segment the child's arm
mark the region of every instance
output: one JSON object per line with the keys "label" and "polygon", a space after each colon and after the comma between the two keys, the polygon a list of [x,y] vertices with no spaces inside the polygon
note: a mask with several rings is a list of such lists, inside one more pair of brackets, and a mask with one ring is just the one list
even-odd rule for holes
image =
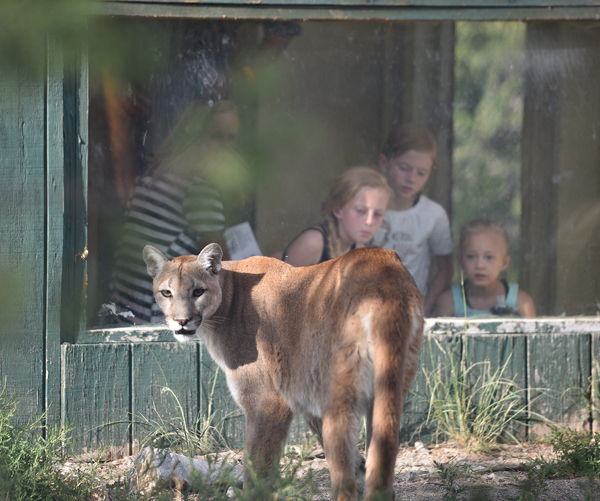
{"label": "child's arm", "polygon": [[449,288],[454,273],[453,258],[452,253],[447,255],[436,255],[435,259],[437,267],[437,271],[425,298],[425,316],[431,316],[434,312],[436,305],[436,303],[442,292]]}
{"label": "child's arm", "polygon": [[452,290],[448,289],[441,294],[438,299],[436,304],[435,315],[437,317],[444,317],[455,316],[455,310],[454,301],[453,297]]}
{"label": "child's arm", "polygon": [[322,255],[324,246],[324,241],[323,234],[317,230],[311,229],[307,229],[292,241],[286,250],[286,256],[284,256],[284,261],[294,266],[299,267],[311,265],[318,263]]}
{"label": "child's arm", "polygon": [[516,312],[519,316],[524,317],[536,317],[535,305],[530,295],[524,291],[519,289],[517,297]]}

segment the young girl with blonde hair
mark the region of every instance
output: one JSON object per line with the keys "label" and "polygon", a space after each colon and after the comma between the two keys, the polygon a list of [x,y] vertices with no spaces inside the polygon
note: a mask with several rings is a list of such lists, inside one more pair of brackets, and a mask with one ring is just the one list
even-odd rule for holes
{"label": "young girl with blonde hair", "polygon": [[287,246],[283,254],[283,260],[295,266],[305,266],[320,263],[342,255],[355,248],[367,246],[380,227],[386,207],[393,195],[383,175],[373,169],[366,167],[353,167],[344,172],[334,183],[322,207],[323,221],[318,225],[305,229]]}
{"label": "young girl with blonde hair", "polygon": [[505,228],[495,221],[483,218],[478,218],[470,221],[461,229],[458,259],[464,274],[464,282],[454,286],[440,295],[436,309],[437,316],[447,316],[468,317],[498,315],[515,315],[523,317],[532,317],[536,315],[533,299],[515,283],[509,283],[500,277],[501,273],[508,268],[511,259],[508,254],[509,238]]}

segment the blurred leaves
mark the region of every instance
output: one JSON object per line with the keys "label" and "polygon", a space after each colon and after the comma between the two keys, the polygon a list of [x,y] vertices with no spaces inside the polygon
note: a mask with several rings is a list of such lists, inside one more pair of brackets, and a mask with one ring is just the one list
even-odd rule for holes
{"label": "blurred leaves", "polygon": [[77,54],[86,39],[87,17],[91,12],[91,0],[3,0],[0,4],[0,67],[4,68],[19,69],[31,74],[38,74],[40,70],[40,62],[45,52],[45,43],[47,36],[61,41],[64,45],[65,57],[70,58]]}
{"label": "blurred leaves", "polygon": [[93,16],[93,2],[89,0],[1,0],[0,5],[0,68],[22,71],[32,76],[41,76],[47,40],[61,44],[63,56],[67,64],[78,62],[90,40],[95,40],[102,33],[103,44],[100,48],[97,44],[90,43],[90,59],[99,63],[102,69],[107,69],[134,81],[158,63],[161,64],[163,55],[140,50],[151,37],[157,46],[164,46],[163,33],[153,22],[142,22],[123,24],[123,20],[114,20],[109,24],[97,16]]}
{"label": "blurred leaves", "polygon": [[[459,22],[456,29],[457,37],[455,52],[455,95],[454,114],[455,150],[454,154],[453,231],[457,235],[464,223],[473,217],[486,216],[499,220],[507,227],[512,243],[518,245],[521,194],[520,187],[521,154],[520,147],[523,110],[523,75],[525,23],[506,22],[479,23]],[[511,248],[511,253],[516,252],[516,248]]]}

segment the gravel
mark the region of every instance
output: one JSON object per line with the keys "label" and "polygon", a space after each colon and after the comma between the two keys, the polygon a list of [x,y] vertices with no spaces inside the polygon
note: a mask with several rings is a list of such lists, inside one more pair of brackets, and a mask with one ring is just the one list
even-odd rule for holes
{"label": "gravel", "polygon": [[[539,443],[526,443],[522,445],[503,445],[498,450],[488,453],[476,453],[450,442],[426,446],[418,442],[413,446],[402,446],[397,458],[394,488],[396,501],[444,500],[449,499],[463,500],[504,501],[522,499],[523,489],[527,476],[521,463],[526,460],[543,457],[549,460],[554,453],[550,445]],[[600,501],[600,481],[590,482],[584,478],[546,480],[543,491],[531,491],[529,499],[538,499],[542,501],[565,501],[578,500]],[[133,462],[133,456],[103,462],[96,475],[100,485],[94,501],[110,501],[108,485],[127,474]],[[299,475],[304,477],[311,469],[318,491],[313,500],[330,500],[330,479],[326,461],[321,451],[315,450],[301,467]],[[451,485],[443,481],[436,462],[461,473]],[[218,454],[219,461],[241,462],[242,454],[239,450]],[[82,461],[72,461],[62,466],[65,471],[82,467]],[[282,461],[296,461],[293,447]],[[174,493],[174,499],[179,498],[178,493]]]}

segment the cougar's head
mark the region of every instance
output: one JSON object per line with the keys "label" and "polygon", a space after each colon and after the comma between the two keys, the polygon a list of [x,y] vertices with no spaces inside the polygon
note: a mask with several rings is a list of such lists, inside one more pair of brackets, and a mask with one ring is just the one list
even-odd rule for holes
{"label": "cougar's head", "polygon": [[159,250],[149,245],[143,249],[143,258],[147,266],[148,273],[153,279],[153,291],[156,302],[165,315],[167,325],[173,332],[176,339],[181,342],[187,342],[195,339],[200,340],[200,330],[205,322],[211,317],[221,303],[221,291],[218,275],[221,268],[222,249],[219,245],[213,243],[205,247],[198,256],[181,256],[170,260]]}

